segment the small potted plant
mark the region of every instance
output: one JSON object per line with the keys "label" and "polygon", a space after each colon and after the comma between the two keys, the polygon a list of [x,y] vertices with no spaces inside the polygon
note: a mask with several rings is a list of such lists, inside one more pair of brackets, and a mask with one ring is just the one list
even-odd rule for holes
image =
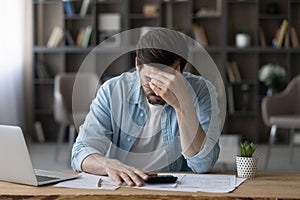
{"label": "small potted plant", "polygon": [[256,148],[256,146],[253,142],[249,143],[246,141],[240,143],[240,156],[236,156],[237,173],[239,177],[250,178],[255,177],[256,175],[258,162],[258,158],[257,156],[253,156],[253,154]]}
{"label": "small potted plant", "polygon": [[272,96],[274,92],[281,91],[284,87],[286,79],[286,72],[285,68],[277,64],[269,63],[262,66],[259,71],[259,80],[264,83],[264,84],[267,88],[267,96]]}

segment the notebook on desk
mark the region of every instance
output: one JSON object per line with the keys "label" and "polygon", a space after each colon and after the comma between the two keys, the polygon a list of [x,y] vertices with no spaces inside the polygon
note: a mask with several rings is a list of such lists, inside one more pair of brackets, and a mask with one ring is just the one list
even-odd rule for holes
{"label": "notebook on desk", "polygon": [[0,180],[5,181],[37,186],[53,183],[78,177],[78,175],[74,174],[69,174],[51,171],[37,169],[33,169],[32,163],[30,157],[25,141],[21,128],[16,126],[10,126],[0,125]]}

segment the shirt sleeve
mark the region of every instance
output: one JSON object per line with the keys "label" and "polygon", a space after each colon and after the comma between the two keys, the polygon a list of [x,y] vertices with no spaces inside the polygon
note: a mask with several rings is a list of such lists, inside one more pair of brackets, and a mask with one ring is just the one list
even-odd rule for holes
{"label": "shirt sleeve", "polygon": [[208,171],[212,169],[218,159],[220,150],[218,142],[220,135],[220,131],[218,113],[219,115],[218,100],[218,96],[215,88],[213,84],[208,81],[204,80],[197,88],[202,88],[195,91],[196,95],[196,99],[195,103],[197,116],[200,123],[203,129],[206,134],[205,143],[201,150],[195,155],[191,157],[189,157],[182,153],[184,157],[187,161],[188,166],[195,172],[199,173],[203,173]]}
{"label": "shirt sleeve", "polygon": [[73,146],[72,150],[71,167],[76,171],[82,171],[82,163],[85,158],[92,154],[99,154],[104,155],[107,153],[112,137],[112,130],[110,110],[110,104],[108,92],[106,92],[105,86],[99,88],[96,98],[92,102],[90,108],[90,112],[88,113],[84,122],[80,127],[78,136]]}

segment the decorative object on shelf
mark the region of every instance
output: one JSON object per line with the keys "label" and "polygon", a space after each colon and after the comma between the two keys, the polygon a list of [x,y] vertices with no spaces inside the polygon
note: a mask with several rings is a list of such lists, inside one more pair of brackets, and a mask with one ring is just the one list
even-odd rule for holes
{"label": "decorative object on shelf", "polygon": [[254,151],[256,150],[256,146],[253,142],[249,143],[247,141],[240,143],[240,156],[236,156],[236,159],[237,173],[239,177],[250,178],[255,177],[257,172],[258,161],[258,157],[257,156],[253,156]]}
{"label": "decorative object on shelf", "polygon": [[249,34],[245,33],[237,33],[235,37],[236,45],[239,48],[244,48],[250,46],[250,43],[251,39]]}
{"label": "decorative object on shelf", "polygon": [[143,5],[143,15],[149,17],[154,17],[158,16],[158,8],[157,4],[147,3]]}
{"label": "decorative object on shelf", "polygon": [[250,46],[251,40],[251,38],[249,32],[249,28],[246,26],[240,26],[242,27],[237,27],[237,29],[235,31],[235,43],[238,48],[244,48]]}
{"label": "decorative object on shelf", "polygon": [[121,30],[121,15],[118,13],[102,13],[98,15],[98,26],[100,33],[100,38],[101,42],[105,40],[105,44],[102,44],[108,47],[119,47],[121,44],[121,38],[117,35],[114,37],[112,37],[113,35],[118,34]]}
{"label": "decorative object on shelf", "polygon": [[267,64],[262,66],[260,70],[259,71],[259,80],[264,83],[264,85],[268,88],[267,91],[267,96],[269,96],[273,95],[274,92],[279,91],[282,89],[283,89],[285,83],[286,77],[286,73],[285,69],[281,66],[276,64],[269,63]]}
{"label": "decorative object on shelf", "polygon": [[222,11],[222,0],[215,0],[213,8],[211,5],[211,1],[210,0],[208,5],[204,5],[199,9],[194,11],[196,17],[210,17],[215,16],[217,17],[221,15]]}

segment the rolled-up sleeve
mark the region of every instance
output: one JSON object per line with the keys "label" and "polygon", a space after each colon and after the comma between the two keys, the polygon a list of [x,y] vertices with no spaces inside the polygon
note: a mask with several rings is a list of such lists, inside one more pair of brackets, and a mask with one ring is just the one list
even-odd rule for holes
{"label": "rolled-up sleeve", "polygon": [[105,155],[108,149],[111,142],[112,134],[112,130],[110,110],[110,103],[108,95],[105,91],[105,86],[100,88],[95,99],[92,102],[89,113],[88,113],[84,122],[80,127],[78,136],[73,146],[72,150],[71,167],[76,171],[82,171],[82,163],[87,156],[94,154],[98,154]]}
{"label": "rolled-up sleeve", "polygon": [[219,109],[218,104],[217,93],[215,88],[213,84],[208,81],[204,81],[198,88],[202,88],[201,90],[195,91],[197,98],[195,102],[197,116],[202,128],[206,134],[205,143],[200,151],[196,155],[189,157],[182,153],[187,162],[188,167],[192,169],[192,171],[199,173],[203,173],[207,172],[212,169],[218,159],[220,150],[218,142],[221,133],[220,131],[218,113],[219,115]]}

